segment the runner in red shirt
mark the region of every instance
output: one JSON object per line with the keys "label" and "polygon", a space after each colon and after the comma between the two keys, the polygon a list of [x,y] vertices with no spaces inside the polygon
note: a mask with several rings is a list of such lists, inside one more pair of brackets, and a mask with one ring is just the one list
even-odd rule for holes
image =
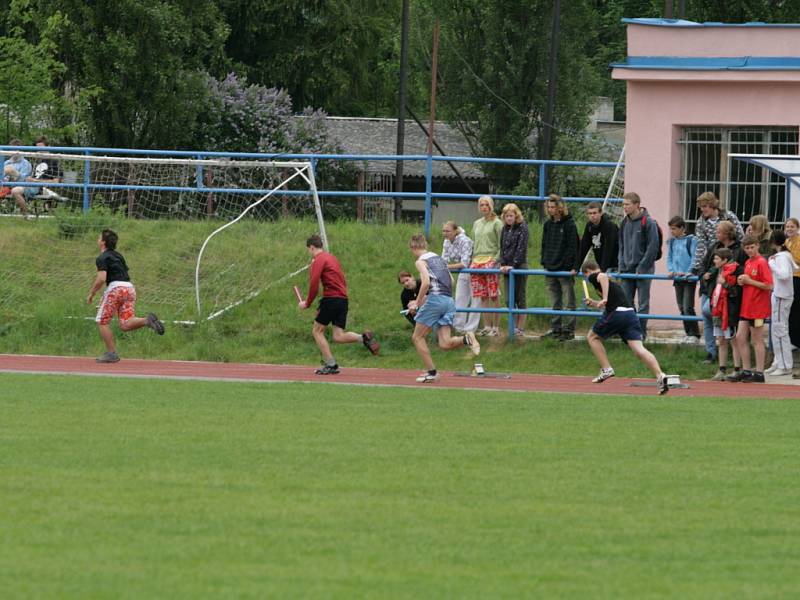
{"label": "runner in red shirt", "polygon": [[[742,362],[742,377],[741,381],[763,383],[766,351],[764,341],[765,320],[771,316],[771,292],[773,285],[772,275],[767,260],[759,254],[759,239],[748,234],[742,241],[743,248],[748,257],[744,267],[744,272],[738,278],[738,283],[743,289],[739,323],[735,340]],[[756,369],[751,372],[750,340],[755,352]]]}
{"label": "runner in red shirt", "polygon": [[308,309],[318,294],[320,281],[324,289],[313,327],[312,334],[324,361],[324,366],[314,372],[319,375],[337,374],[340,370],[337,362],[333,356],[325,334],[328,325],[332,324],[332,340],[337,343],[352,343],[361,342],[373,355],[377,355],[380,347],[372,331],[366,330],[361,334],[345,331],[348,308],[347,286],[344,274],[336,257],[324,250],[322,239],[317,235],[312,235],[306,242],[307,249],[312,258],[309,276],[309,290],[306,300],[298,302],[299,309]]}

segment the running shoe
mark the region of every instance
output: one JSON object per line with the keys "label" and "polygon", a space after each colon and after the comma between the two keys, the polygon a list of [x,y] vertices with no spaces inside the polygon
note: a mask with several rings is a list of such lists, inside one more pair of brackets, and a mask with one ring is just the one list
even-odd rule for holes
{"label": "running shoe", "polygon": [[338,374],[340,371],[338,365],[334,364],[335,365],[325,365],[320,368],[315,370],[315,375],[329,375]]}
{"label": "running shoe", "polygon": [[106,352],[95,360],[100,363],[115,363],[120,361],[120,358],[116,352]]}
{"label": "running shoe", "polygon": [[475,334],[471,332],[467,332],[464,336],[468,346],[474,356],[479,356],[481,348],[480,344],[476,338]]}
{"label": "running shoe", "polygon": [[375,336],[373,331],[369,330],[365,330],[362,335],[363,344],[372,354],[376,356],[379,354],[380,344],[376,341]]}
{"label": "running shoe", "polygon": [[146,325],[150,328],[154,330],[158,335],[164,335],[165,329],[163,322],[159,320],[157,316],[153,313],[149,313],[146,318]]}
{"label": "running shoe", "polygon": [[668,393],[669,389],[668,379],[663,373],[657,377],[657,386],[659,395],[664,395]]}
{"label": "running shoe", "polygon": [[600,373],[596,377],[592,379],[592,383],[601,383],[608,379],[609,379],[615,376],[615,373],[612,367],[607,369],[601,369]]}

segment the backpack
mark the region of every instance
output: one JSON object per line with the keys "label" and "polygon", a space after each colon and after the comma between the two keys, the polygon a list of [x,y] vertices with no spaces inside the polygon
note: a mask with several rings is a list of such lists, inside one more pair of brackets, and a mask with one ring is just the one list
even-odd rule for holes
{"label": "backpack", "polygon": [[[661,227],[655,219],[649,218],[656,224],[658,233],[658,249],[656,257],[656,261],[661,259],[663,255],[663,240],[664,236]],[[645,243],[645,248],[647,244],[647,238],[646,234],[647,230],[646,223],[647,219],[647,215],[643,215],[641,218],[642,237]]]}

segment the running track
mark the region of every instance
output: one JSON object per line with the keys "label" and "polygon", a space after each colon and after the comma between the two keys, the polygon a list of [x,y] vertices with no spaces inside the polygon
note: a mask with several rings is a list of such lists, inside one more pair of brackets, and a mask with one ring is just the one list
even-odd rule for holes
{"label": "running track", "polygon": [[[429,387],[505,391],[537,391],[575,394],[644,395],[656,395],[655,387],[632,387],[632,381],[644,382],[653,380],[640,379],[614,378],[601,384],[592,384],[589,377],[513,374],[507,379],[458,376],[451,372],[445,372],[437,383],[420,385],[414,381],[418,371],[365,368],[344,368],[340,374],[332,376],[315,376],[311,366],[253,364],[125,359],[115,364],[97,364],[93,358],[0,354],[0,372],[86,375],[93,376],[260,382],[306,382],[376,386]],[[687,389],[671,389],[668,396],[691,397],[713,396],[782,399],[800,399],[800,386],[783,384],[735,384],[706,381],[683,381],[691,386]]]}

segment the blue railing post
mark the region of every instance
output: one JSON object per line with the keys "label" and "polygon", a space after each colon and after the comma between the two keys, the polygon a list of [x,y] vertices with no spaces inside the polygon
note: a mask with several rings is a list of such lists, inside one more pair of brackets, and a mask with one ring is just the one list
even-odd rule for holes
{"label": "blue railing post", "polygon": [[543,163],[539,165],[539,196],[544,198],[546,190],[546,165]]}
{"label": "blue railing post", "polygon": [[[83,212],[86,213],[90,210],[90,200],[89,187],[91,180],[91,169],[89,160],[84,160],[84,171],[83,194]],[[87,151],[85,153],[88,157],[91,153]]]}
{"label": "blue railing post", "polygon": [[433,163],[431,155],[428,155],[426,161],[426,180],[425,203],[424,226],[424,231],[426,238],[430,238],[430,229],[432,214],[432,165]]}
{"label": "blue railing post", "polygon": [[514,268],[507,274],[508,280],[508,287],[507,292],[508,300],[508,337],[511,341],[514,337],[515,329],[515,317],[514,310],[515,306],[514,302],[515,296],[515,285]]}

